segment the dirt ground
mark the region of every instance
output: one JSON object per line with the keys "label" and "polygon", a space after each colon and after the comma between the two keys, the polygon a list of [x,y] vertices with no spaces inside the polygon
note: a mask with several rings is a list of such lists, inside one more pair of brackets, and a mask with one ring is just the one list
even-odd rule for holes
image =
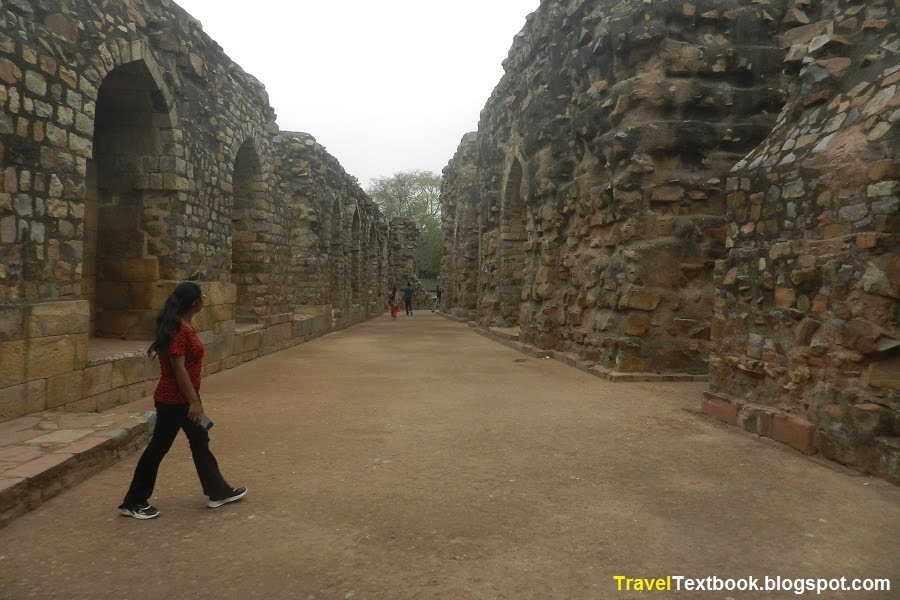
{"label": "dirt ground", "polygon": [[[642,594],[618,592],[613,576],[642,577],[686,576],[889,577],[900,588],[900,496],[895,486],[817,463],[789,449],[719,425],[683,409],[697,407],[704,384],[611,384],[554,361],[529,358],[426,311],[393,322],[386,316],[205,379],[204,401],[214,422],[212,447],[230,484],[250,487],[246,500],[214,510],[206,508],[183,435],[164,462],[153,502],[163,513],[157,520],[139,521],[119,516],[116,511],[139,455],[132,456],[0,530],[0,599],[178,599],[635,598]],[[649,596],[688,598],[797,598],[793,593],[673,592]],[[891,595],[829,593],[820,597],[877,598]],[[147,399],[127,409],[148,410]]]}

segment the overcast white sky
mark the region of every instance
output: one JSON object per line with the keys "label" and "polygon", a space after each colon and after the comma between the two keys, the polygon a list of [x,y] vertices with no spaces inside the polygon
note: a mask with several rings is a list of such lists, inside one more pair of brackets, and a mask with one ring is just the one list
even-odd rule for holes
{"label": "overcast white sky", "polygon": [[476,129],[480,112],[503,73],[501,64],[528,15],[539,7],[539,0],[175,0],[203,24],[204,31],[221,45],[226,54],[265,85],[282,130],[310,132],[366,188],[370,179],[403,170],[422,169],[440,173],[455,152],[462,135]]}

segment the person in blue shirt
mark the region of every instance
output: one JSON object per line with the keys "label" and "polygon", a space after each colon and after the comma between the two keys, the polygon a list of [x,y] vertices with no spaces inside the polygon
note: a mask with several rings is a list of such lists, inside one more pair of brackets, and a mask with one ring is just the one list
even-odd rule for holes
{"label": "person in blue shirt", "polygon": [[403,291],[404,293],[404,299],[405,305],[406,315],[412,315],[412,305],[413,289],[411,285],[411,282],[407,282],[407,284]]}

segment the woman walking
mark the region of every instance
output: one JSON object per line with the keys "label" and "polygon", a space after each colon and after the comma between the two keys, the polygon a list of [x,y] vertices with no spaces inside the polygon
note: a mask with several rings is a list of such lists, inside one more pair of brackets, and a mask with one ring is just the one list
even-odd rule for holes
{"label": "woman walking", "polygon": [[151,439],[137,464],[131,484],[119,509],[121,514],[139,519],[151,519],[159,516],[160,511],[149,504],[161,462],[173,443],[179,430],[183,429],[188,439],[194,463],[210,508],[215,508],[242,498],[247,494],[246,488],[232,488],[221,475],[217,462],[209,447],[209,436],[206,428],[200,425],[203,408],[199,394],[204,348],[192,325],[192,318],[202,309],[204,296],[199,286],[191,281],[179,284],[167,300],[156,322],[156,338],[147,351],[149,356],[159,356],[161,375],[154,396],[157,418]]}

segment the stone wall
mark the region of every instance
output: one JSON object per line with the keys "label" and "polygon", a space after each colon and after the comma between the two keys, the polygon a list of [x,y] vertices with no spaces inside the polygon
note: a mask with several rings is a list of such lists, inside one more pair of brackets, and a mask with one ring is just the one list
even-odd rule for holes
{"label": "stone wall", "polygon": [[829,1],[806,11],[809,23],[788,30],[780,40],[791,77],[790,100],[766,140],[735,165],[728,179],[728,256],[716,264],[717,289],[711,364],[712,411],[731,409],[730,421],[768,436],[778,427],[783,440],[807,452],[820,451],[826,456],[900,482],[900,338],[897,321],[900,278],[898,199],[900,195],[900,135],[895,125],[900,119],[900,45],[898,4],[885,1]]}
{"label": "stone wall", "polygon": [[280,180],[279,189],[288,207],[289,234],[291,251],[288,274],[289,303],[295,307],[314,307],[328,304],[335,308],[345,308],[355,305],[364,306],[368,314],[381,314],[388,273],[388,257],[394,257],[400,248],[388,249],[387,243],[392,224],[382,215],[374,202],[313,137],[305,133],[281,132],[275,139]]}
{"label": "stone wall", "polygon": [[387,265],[392,257],[390,224],[350,176],[308,134],[280,133],[263,86],[229,59],[195,19],[169,0],[125,0],[117,2],[12,0],[0,6],[0,364],[0,421],[48,407],[102,409],[145,393],[155,371],[126,340],[149,341],[156,313],[177,281],[190,278],[201,284],[209,297],[198,328],[207,347],[206,372],[214,372],[381,312]]}
{"label": "stone wall", "polygon": [[769,1],[706,0],[693,2],[545,0],[516,38],[504,67],[506,72],[482,112],[477,133],[467,134],[445,171],[442,185],[445,309],[486,326],[517,327],[524,342],[562,352],[613,375],[634,372],[645,377],[711,373],[712,390],[702,402],[706,413],[795,446],[899,481],[897,244],[898,172],[896,129],[900,76],[897,3],[889,0]]}
{"label": "stone wall", "polygon": [[477,317],[479,248],[477,222],[478,195],[477,182],[478,173],[475,155],[476,134],[470,132],[464,136],[454,157],[444,169],[440,197],[442,216],[442,260],[441,265],[442,309],[464,319],[473,320]]}
{"label": "stone wall", "polygon": [[713,295],[712,265],[725,251],[725,179],[730,168],[767,135],[784,100],[779,81],[781,51],[773,42],[786,3],[749,4],[735,0],[688,3],[555,0],[543,2],[516,39],[504,65],[506,72],[482,112],[478,132],[465,138],[443,181],[446,285],[452,310],[473,314],[481,324],[520,328],[523,340],[543,348],[572,353],[605,369],[622,372],[706,374]]}
{"label": "stone wall", "polygon": [[430,308],[431,304],[428,295],[416,274],[415,261],[418,237],[419,233],[414,219],[405,217],[393,217],[391,221],[391,259],[387,290],[390,291],[395,285],[398,291],[398,296],[402,301],[402,292],[407,283],[411,283],[414,290],[413,297],[413,308]]}

